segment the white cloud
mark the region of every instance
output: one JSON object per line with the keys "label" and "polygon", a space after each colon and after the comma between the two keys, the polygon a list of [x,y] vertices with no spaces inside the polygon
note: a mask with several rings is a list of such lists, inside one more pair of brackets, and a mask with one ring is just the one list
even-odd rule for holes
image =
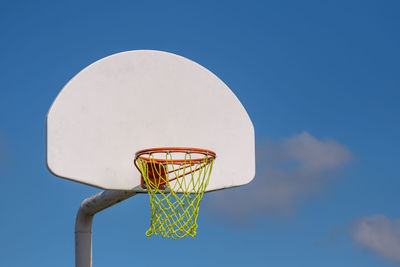
{"label": "white cloud", "polygon": [[360,218],[351,222],[350,227],[352,237],[355,243],[383,257],[391,260],[400,262],[400,219],[392,220],[383,215],[375,215],[373,216]]}
{"label": "white cloud", "polygon": [[251,220],[259,216],[275,214],[284,214],[292,211],[299,199],[306,197],[320,191],[326,179],[332,176],[352,158],[351,152],[344,146],[332,140],[319,140],[307,133],[304,132],[278,142],[266,141],[256,148],[257,173],[255,178],[249,185],[235,189],[215,192],[208,194],[204,203],[204,209],[217,215],[234,217],[235,221],[244,221]]}

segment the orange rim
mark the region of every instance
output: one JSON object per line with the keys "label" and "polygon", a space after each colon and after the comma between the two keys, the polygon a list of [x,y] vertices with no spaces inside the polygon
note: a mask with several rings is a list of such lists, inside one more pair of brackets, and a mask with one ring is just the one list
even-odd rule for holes
{"label": "orange rim", "polygon": [[[139,167],[136,162],[139,157],[144,160],[148,163],[165,164],[165,163],[177,165],[182,165],[180,164],[185,163],[188,165],[195,165],[195,164],[208,162],[216,158],[216,153],[210,150],[197,148],[179,147],[163,147],[161,148],[153,148],[141,150],[136,152],[134,162],[135,167],[141,172]],[[177,160],[160,159],[147,157],[143,155],[150,155],[154,153],[188,153],[201,154],[207,156],[207,158],[196,158],[188,160],[187,159]],[[183,174],[179,176],[169,180],[170,181],[180,178],[192,172],[194,172],[200,169],[200,167],[196,169]],[[165,184],[166,182],[160,183]]]}
{"label": "orange rim", "polygon": [[[164,147],[160,148],[153,148],[141,150],[135,153],[135,166],[136,164],[136,159],[140,157],[142,159],[148,162],[162,163],[166,163],[169,162],[173,164],[178,163],[176,164],[183,163],[187,162],[188,160],[183,159],[170,161],[166,159],[155,159],[157,158],[150,159],[149,157],[145,157],[142,155],[150,155],[154,153],[185,153],[192,154],[190,153],[201,154],[207,156],[207,160],[214,159],[216,158],[216,153],[210,150],[197,148],[179,147]],[[194,164],[204,162],[204,158],[193,158],[189,161]]]}

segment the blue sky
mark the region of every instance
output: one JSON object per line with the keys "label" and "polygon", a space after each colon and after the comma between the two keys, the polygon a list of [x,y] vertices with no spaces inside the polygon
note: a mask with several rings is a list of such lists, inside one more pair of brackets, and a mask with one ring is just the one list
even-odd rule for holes
{"label": "blue sky", "polygon": [[[97,215],[94,224],[94,266],[173,266],[187,262],[194,266],[394,266],[400,264],[399,154],[400,42],[398,13],[400,6],[397,1],[153,1],[0,1],[0,186],[2,190],[0,197],[0,266],[74,266],[74,226],[75,214],[81,201],[100,190],[54,177],[47,171],[45,161],[45,116],[53,100],[66,82],[84,67],[101,58],[122,51],[140,49],[155,49],[179,54],[200,63],[218,75],[234,92],[246,108],[255,126],[257,142],[257,175],[252,185],[224,192],[208,194],[200,211],[198,237],[175,241],[144,237],[149,223],[149,203],[146,195],[136,196]],[[294,162],[294,169],[286,168]]]}

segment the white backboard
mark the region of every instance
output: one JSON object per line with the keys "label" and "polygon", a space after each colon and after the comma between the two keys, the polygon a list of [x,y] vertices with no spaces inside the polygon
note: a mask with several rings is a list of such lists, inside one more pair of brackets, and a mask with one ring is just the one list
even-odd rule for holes
{"label": "white backboard", "polygon": [[140,185],[140,174],[133,164],[135,153],[142,149],[158,147],[194,147],[212,150],[217,154],[207,191],[210,191],[242,185],[251,181],[255,174],[255,157],[254,128],[246,111],[235,95],[218,77],[202,66],[186,58],[166,52],[146,50],[138,50],[115,54],[95,62],[81,71],[66,84],[53,103],[47,115],[47,168],[56,176],[104,189],[143,191]]}

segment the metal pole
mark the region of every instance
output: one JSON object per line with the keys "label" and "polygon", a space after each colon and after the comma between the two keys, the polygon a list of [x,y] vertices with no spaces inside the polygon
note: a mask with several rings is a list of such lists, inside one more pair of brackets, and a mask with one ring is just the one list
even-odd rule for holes
{"label": "metal pole", "polygon": [[137,192],[129,191],[122,191],[106,190],[84,200],[81,204],[76,217],[75,232],[75,263],[76,267],[92,267],[92,225],[93,219],[95,214],[128,198],[134,196]]}

